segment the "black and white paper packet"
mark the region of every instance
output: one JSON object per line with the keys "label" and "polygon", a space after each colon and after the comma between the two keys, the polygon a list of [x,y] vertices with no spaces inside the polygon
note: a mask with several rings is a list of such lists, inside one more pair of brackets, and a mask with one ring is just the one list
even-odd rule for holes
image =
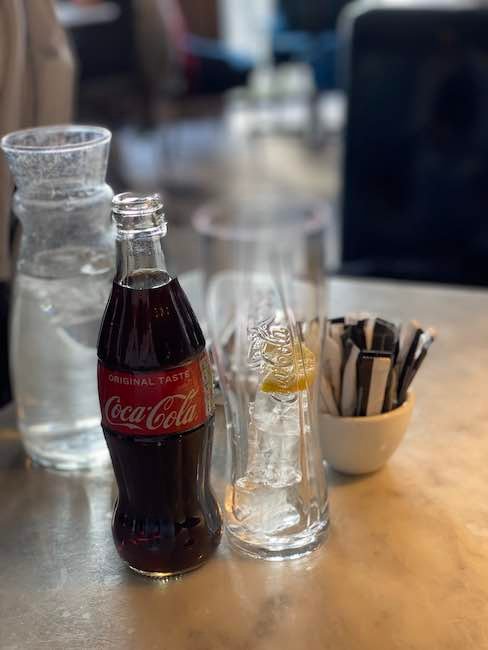
{"label": "black and white paper packet", "polygon": [[401,327],[387,320],[364,313],[354,313],[329,321],[324,344],[324,355],[320,393],[323,412],[346,417],[376,415],[400,406],[406,398],[408,390],[436,335],[432,328],[424,330],[415,319]]}

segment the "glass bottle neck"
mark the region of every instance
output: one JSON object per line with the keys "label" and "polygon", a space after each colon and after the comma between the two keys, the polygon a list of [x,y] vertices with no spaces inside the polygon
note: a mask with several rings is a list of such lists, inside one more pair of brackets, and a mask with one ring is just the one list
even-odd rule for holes
{"label": "glass bottle neck", "polygon": [[128,235],[119,231],[117,235],[116,246],[116,268],[115,281],[121,285],[135,289],[148,289],[162,286],[172,280],[167,270],[163,246],[163,241],[165,230],[157,228],[148,232],[132,233]]}

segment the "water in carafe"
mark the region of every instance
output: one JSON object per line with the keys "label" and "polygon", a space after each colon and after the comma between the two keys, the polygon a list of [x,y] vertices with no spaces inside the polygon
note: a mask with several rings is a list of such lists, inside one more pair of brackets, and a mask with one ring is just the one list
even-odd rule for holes
{"label": "water in carafe", "polygon": [[[58,250],[59,262],[64,255],[69,259],[70,272],[67,277],[45,278],[19,273],[17,277],[12,326],[11,354],[18,414],[18,425],[23,436],[26,449],[33,458],[42,462],[49,458],[56,466],[67,469],[82,462],[92,466],[106,460],[106,448],[100,429],[100,415],[96,379],[96,347],[98,330],[111,285],[113,269],[111,256],[96,253],[87,248],[66,247]],[[75,274],[73,266],[77,262],[78,268]]]}

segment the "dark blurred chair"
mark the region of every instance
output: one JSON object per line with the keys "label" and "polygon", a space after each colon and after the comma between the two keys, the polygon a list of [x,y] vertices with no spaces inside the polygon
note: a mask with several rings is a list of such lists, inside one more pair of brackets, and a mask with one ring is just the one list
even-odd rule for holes
{"label": "dark blurred chair", "polygon": [[112,0],[108,2],[101,1],[92,3],[72,2],[68,0],[62,0],[57,2],[58,8],[58,18],[70,35],[79,63],[79,78],[81,82],[92,79],[103,78],[112,75],[123,74],[134,69],[135,56],[134,21],[134,14],[131,0]]}
{"label": "dark blurred chair", "polygon": [[345,17],[341,31],[344,45],[342,61],[348,98],[348,115],[345,138],[342,209],[343,272],[351,274],[488,286],[488,41],[488,10],[468,8],[446,9],[425,2],[421,9],[418,5],[374,8],[371,3]]}
{"label": "dark blurred chair", "polygon": [[[113,128],[129,119],[136,119],[146,122],[150,122],[150,98],[152,94],[151,81],[145,73],[138,49],[136,25],[136,14],[133,0],[115,0],[109,3],[99,2],[85,4],[65,0],[57,5],[64,10],[57,13],[69,33],[78,64],[79,89],[78,96],[78,119],[85,121],[95,121],[102,122]],[[115,6],[116,10],[107,20],[105,13],[95,11],[104,4]],[[163,77],[164,61],[159,60],[159,52],[154,54],[154,65],[159,67],[161,77]],[[164,46],[167,40],[159,34]]]}

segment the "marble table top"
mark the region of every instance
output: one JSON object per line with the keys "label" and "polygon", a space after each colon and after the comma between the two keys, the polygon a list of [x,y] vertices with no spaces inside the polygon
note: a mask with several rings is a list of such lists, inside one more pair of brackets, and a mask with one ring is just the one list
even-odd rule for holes
{"label": "marble table top", "polygon": [[[330,471],[331,529],[328,542],[308,558],[282,563],[257,562],[235,555],[224,541],[213,559],[200,570],[168,583],[133,576],[117,558],[110,535],[113,488],[111,469],[77,476],[49,472],[27,464],[7,410],[1,415],[0,442],[0,646],[1,650],[50,649],[275,650],[488,650],[488,443],[488,292],[397,283],[334,280],[330,286],[331,315],[366,309],[394,319],[414,318],[437,327],[440,336],[416,381],[417,404],[406,438],[386,467],[374,475],[351,479]],[[216,437],[216,483],[219,479],[223,432],[220,428]]]}

